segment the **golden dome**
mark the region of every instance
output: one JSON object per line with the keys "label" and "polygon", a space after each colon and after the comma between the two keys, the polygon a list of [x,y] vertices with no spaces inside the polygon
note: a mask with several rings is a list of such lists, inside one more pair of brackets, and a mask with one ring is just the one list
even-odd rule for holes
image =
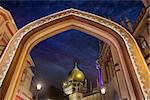
{"label": "golden dome", "polygon": [[79,81],[80,82],[84,82],[85,77],[83,72],[81,71],[77,68],[77,64],[76,64],[74,69],[70,72],[69,72],[68,76],[68,80]]}

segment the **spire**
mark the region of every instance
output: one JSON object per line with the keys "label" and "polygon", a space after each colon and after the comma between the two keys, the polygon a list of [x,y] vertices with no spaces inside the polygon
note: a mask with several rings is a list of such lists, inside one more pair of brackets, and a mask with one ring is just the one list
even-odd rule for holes
{"label": "spire", "polygon": [[99,81],[99,79],[96,79],[97,87],[98,88],[100,88]]}
{"label": "spire", "polygon": [[85,86],[87,89],[87,79],[85,79]]}
{"label": "spire", "polygon": [[85,93],[87,93],[88,89],[88,81],[89,80],[85,79],[84,87],[85,89]]}
{"label": "spire", "polygon": [[132,25],[130,21],[126,16],[125,18],[127,25],[128,28],[130,32],[133,32]]}
{"label": "spire", "polygon": [[76,69],[78,69],[78,63],[76,61],[74,67]]}

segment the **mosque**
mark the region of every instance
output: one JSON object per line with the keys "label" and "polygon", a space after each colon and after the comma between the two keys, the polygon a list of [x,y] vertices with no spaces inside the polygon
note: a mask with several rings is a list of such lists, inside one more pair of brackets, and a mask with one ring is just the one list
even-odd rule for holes
{"label": "mosque", "polygon": [[85,79],[85,76],[83,72],[78,68],[77,64],[75,64],[74,69],[71,71],[70,71],[66,80],[63,84],[63,89],[65,93],[69,96],[69,100],[101,100],[102,96],[101,94],[99,81],[97,81],[97,85],[94,89],[93,87],[90,82],[90,91],[88,91],[88,86],[87,79]]}

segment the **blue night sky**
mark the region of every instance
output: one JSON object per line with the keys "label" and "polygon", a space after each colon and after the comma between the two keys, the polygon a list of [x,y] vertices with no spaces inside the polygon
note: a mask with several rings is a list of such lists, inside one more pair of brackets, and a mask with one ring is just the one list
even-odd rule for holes
{"label": "blue night sky", "polygon": [[[33,69],[33,70],[35,74],[35,78],[39,81],[43,81],[43,83],[48,84],[54,85],[58,87],[62,87],[61,86],[62,81],[66,78],[68,73],[73,67],[73,65],[76,60],[79,64],[79,67],[85,74],[89,79],[93,79],[97,76],[97,72],[95,68],[95,62],[98,57],[98,51],[99,53],[98,46],[99,40],[86,34],[76,30],[69,30],[64,32],[53,37],[47,39],[43,41],[34,47],[31,52],[31,55],[34,61],[36,66]],[[137,0],[125,0],[127,1],[119,0],[89,0],[91,1],[85,0],[56,0],[58,1],[53,0],[47,1],[49,0],[34,2],[36,1],[16,1],[18,2],[13,1],[9,1],[5,0],[7,1],[1,1],[0,5],[6,9],[10,11],[15,21],[18,28],[22,27],[28,23],[33,21],[37,19],[62,10],[69,8],[74,8],[85,11],[93,13],[107,18],[110,18],[118,23],[120,23],[120,18],[125,19],[125,17],[127,17],[132,21],[130,22],[134,23],[138,15],[143,7],[144,7],[141,1]]]}

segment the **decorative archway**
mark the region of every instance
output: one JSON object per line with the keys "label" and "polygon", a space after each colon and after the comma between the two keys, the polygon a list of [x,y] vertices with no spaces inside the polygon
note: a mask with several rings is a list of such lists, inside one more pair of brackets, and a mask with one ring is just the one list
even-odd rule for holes
{"label": "decorative archway", "polygon": [[138,46],[131,34],[124,28],[114,22],[96,15],[81,11],[74,9],[68,9],[45,17],[37,20],[28,24],[19,30],[13,37],[9,43],[2,56],[0,60],[0,85],[2,85],[3,95],[4,99],[6,100],[10,100],[13,98],[16,91],[16,87],[18,86],[19,80],[21,76],[23,69],[22,65],[27,54],[32,48],[34,46],[41,41],[47,38],[52,36],[69,29],[76,29],[84,32],[104,41],[111,45],[116,49],[118,53],[117,57],[119,57],[120,63],[125,77],[126,83],[128,87],[131,99],[140,98],[141,100],[145,98],[146,99],[150,98],[149,96],[150,86],[150,76],[149,78],[150,73],[144,59]]}

